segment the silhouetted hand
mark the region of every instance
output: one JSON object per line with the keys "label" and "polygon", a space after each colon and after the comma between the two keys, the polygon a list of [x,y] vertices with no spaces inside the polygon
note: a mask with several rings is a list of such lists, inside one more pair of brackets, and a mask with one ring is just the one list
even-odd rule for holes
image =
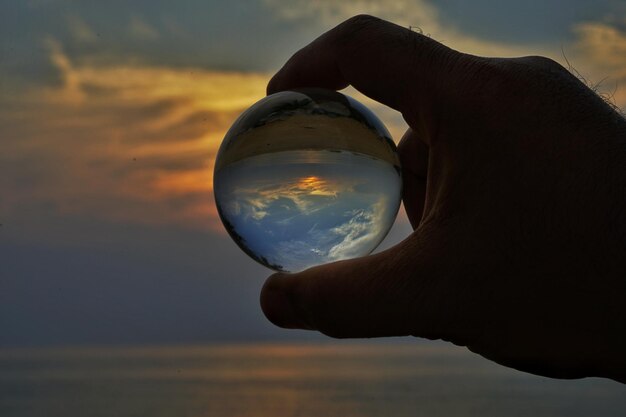
{"label": "silhouetted hand", "polygon": [[626,120],[558,63],[544,57],[486,58],[460,53],[416,32],[369,16],[357,16],[339,25],[296,53],[269,83],[268,94],[296,87],[323,87],[337,90],[351,85],[364,94],[401,112],[409,127],[399,146],[404,178],[404,203],[415,232],[397,246],[376,255],[318,266],[296,274],[275,274],[267,280],[261,295],[262,308],[270,320],[280,327],[314,329],[336,338],[408,335],[451,341],[506,366],[546,376],[569,378],[603,376],[626,382]]}

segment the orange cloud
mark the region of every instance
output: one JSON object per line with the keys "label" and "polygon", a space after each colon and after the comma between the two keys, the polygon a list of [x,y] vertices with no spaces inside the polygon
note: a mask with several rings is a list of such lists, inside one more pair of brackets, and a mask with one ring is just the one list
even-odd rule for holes
{"label": "orange cloud", "polygon": [[62,45],[53,39],[47,39],[51,59],[60,74],[61,83],[56,87],[31,87],[9,98],[0,117],[3,128],[3,150],[0,161],[10,175],[0,181],[8,198],[3,198],[0,206],[5,216],[28,207],[43,205],[59,213],[88,215],[110,220],[159,224],[171,223],[206,229],[221,230],[212,198],[212,170],[214,157],[226,131],[240,112],[265,95],[268,74],[214,71],[195,68],[166,68],[141,65],[122,65],[102,66],[87,62],[77,65],[63,52]]}

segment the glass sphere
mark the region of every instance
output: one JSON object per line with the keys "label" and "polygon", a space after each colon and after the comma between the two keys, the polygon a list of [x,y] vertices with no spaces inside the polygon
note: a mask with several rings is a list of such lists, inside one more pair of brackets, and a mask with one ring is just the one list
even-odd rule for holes
{"label": "glass sphere", "polygon": [[277,271],[296,272],[319,264],[367,255],[373,251],[385,237],[395,220],[401,199],[401,172],[395,145],[383,123],[369,110],[355,99],[334,91],[319,89],[299,89],[276,93],[262,99],[241,114],[226,134],[215,161],[214,194],[219,215],[227,231],[241,249],[258,262]]}

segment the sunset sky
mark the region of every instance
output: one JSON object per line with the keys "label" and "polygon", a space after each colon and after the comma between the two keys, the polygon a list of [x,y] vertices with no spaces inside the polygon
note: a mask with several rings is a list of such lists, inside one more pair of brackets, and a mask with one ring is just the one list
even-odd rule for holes
{"label": "sunset sky", "polygon": [[[225,133],[239,113],[264,96],[267,81],[289,56],[312,39],[354,14],[369,13],[405,26],[419,27],[423,32],[457,50],[487,56],[545,55],[573,68],[593,84],[626,110],[626,1],[501,1],[355,0],[133,1],[5,0],[0,3],[0,346],[89,344],[184,343],[222,340],[275,340],[315,337],[305,332],[278,330],[265,321],[258,304],[258,294],[266,276],[272,273],[246,256],[224,232],[212,199],[212,171],[214,156]],[[405,128],[400,115],[350,90],[384,120],[396,141]],[[387,244],[401,240],[410,229],[402,215]]]}

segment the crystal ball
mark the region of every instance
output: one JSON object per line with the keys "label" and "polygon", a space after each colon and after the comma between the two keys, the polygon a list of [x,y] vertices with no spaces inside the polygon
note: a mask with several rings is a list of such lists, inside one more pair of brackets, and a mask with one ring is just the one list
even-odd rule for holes
{"label": "crystal ball", "polygon": [[367,255],[379,245],[393,224],[400,205],[402,184],[400,166],[395,145],[383,123],[360,102],[339,92],[320,89],[297,89],[273,94],[262,99],[243,112],[228,131],[217,154],[214,171],[214,196],[219,215],[228,233],[241,249],[260,264],[278,271],[295,272],[320,264]]}

